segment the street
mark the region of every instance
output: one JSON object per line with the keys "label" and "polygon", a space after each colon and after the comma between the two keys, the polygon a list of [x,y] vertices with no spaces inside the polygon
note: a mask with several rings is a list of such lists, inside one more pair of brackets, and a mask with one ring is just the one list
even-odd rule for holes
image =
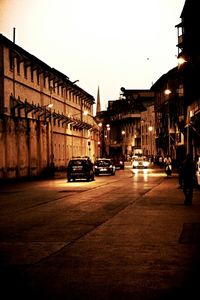
{"label": "street", "polygon": [[0,244],[1,284],[7,295],[4,299],[8,299],[12,294],[30,299],[141,299],[167,299],[171,297],[173,292],[180,292],[189,279],[187,272],[192,273],[194,264],[200,263],[197,254],[199,250],[199,242],[184,244],[179,241],[180,234],[184,223],[193,223],[198,224],[200,215],[199,191],[194,192],[194,203],[189,212],[183,205],[183,198],[182,191],[177,189],[178,185],[178,179],[176,174],[172,174],[172,178],[167,179],[163,169],[132,170],[129,166],[124,170],[118,170],[115,176],[95,176],[95,181],[87,182],[83,180],[69,183],[65,178],[8,184],[1,186],[0,203],[1,214],[0,225]]}

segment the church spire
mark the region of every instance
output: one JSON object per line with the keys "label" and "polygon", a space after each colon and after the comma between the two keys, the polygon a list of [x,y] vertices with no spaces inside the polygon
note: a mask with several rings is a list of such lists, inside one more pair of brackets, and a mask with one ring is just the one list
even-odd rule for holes
{"label": "church spire", "polygon": [[101,110],[100,96],[100,94],[99,87],[98,85],[97,98],[96,111],[96,116]]}

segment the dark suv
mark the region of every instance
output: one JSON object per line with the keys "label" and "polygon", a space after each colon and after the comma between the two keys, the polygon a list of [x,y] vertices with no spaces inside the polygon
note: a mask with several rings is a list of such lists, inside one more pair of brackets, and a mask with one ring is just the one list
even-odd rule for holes
{"label": "dark suv", "polygon": [[77,179],[86,179],[87,181],[94,180],[94,168],[93,164],[89,158],[90,157],[73,157],[69,162],[67,168],[67,179],[69,183],[72,179],[74,181]]}
{"label": "dark suv", "polygon": [[113,161],[107,158],[100,158],[96,160],[94,165],[95,171],[95,175],[97,176],[102,174],[115,175],[115,164],[114,166]]}

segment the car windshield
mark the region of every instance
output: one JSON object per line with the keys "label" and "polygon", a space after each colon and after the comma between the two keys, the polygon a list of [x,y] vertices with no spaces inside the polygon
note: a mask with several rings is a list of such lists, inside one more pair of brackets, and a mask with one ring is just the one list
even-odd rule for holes
{"label": "car windshield", "polygon": [[111,161],[107,160],[98,160],[96,163],[97,166],[109,166],[111,163]]}
{"label": "car windshield", "polygon": [[89,162],[85,160],[72,160],[71,162],[70,160],[70,165],[73,166],[82,166],[87,164],[88,166]]}
{"label": "car windshield", "polygon": [[136,157],[135,156],[134,161],[148,161],[147,157]]}

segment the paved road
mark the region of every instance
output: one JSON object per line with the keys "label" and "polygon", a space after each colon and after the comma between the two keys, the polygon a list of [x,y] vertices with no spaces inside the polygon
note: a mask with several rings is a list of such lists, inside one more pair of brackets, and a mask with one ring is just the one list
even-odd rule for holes
{"label": "paved road", "polygon": [[8,295],[16,294],[27,299],[142,299],[169,299],[173,296],[191,294],[191,288],[198,292],[195,279],[199,279],[199,252],[200,232],[199,227],[200,213],[199,191],[195,191],[193,206],[188,208],[183,205],[183,195],[181,190],[177,189],[178,183],[176,173],[169,179],[158,169],[134,172],[127,168],[117,172],[116,176],[103,177],[96,177],[95,182],[83,182],[67,183],[65,178],[54,180],[29,182],[2,186],[0,206],[2,215],[0,223],[1,282]]}

